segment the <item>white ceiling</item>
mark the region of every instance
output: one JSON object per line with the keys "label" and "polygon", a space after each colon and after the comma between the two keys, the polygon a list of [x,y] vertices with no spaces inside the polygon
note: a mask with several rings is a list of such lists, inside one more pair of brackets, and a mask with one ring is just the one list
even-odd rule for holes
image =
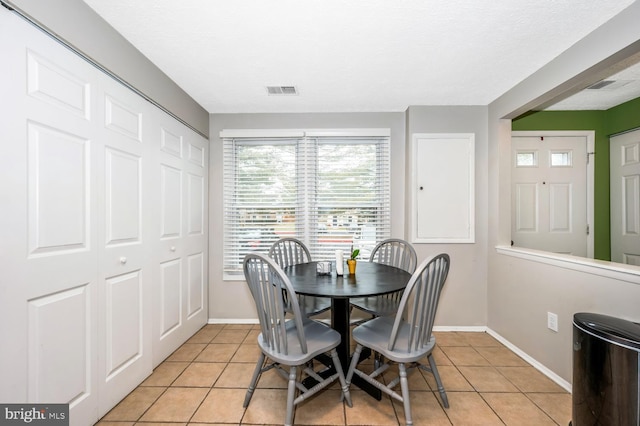
{"label": "white ceiling", "polygon": [[[409,105],[487,105],[630,4],[633,0],[494,0],[488,1],[470,0],[175,0],[83,0],[206,109],[211,113],[266,112],[309,112],[404,111]],[[297,96],[268,96],[266,86],[297,86]]]}

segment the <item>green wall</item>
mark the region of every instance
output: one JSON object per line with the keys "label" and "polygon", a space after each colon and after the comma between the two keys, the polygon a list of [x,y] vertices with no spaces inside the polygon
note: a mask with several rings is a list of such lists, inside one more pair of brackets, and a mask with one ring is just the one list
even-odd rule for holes
{"label": "green wall", "polygon": [[609,178],[609,136],[640,127],[640,97],[607,110],[597,111],[546,111],[530,112],[512,121],[512,130],[517,131],[542,130],[595,130],[595,158],[594,167],[595,171],[594,202],[594,258],[604,260],[610,260],[610,221],[609,198],[610,185]]}

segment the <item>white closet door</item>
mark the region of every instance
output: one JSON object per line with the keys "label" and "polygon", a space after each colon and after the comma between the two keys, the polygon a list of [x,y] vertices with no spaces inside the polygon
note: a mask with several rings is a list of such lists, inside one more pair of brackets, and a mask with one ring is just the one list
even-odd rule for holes
{"label": "white closet door", "polygon": [[207,157],[207,142],[167,116],[159,115],[157,120],[159,147],[158,177],[156,186],[159,203],[158,213],[155,218],[159,232],[154,243],[155,278],[156,290],[154,294],[154,365],[158,364],[206,323],[207,248],[206,207],[207,181],[206,177]]}
{"label": "white closet door", "polygon": [[103,415],[132,390],[152,372],[151,339],[151,238],[153,229],[145,218],[153,212],[153,201],[147,191],[151,183],[150,174],[152,162],[153,136],[151,119],[152,107],[147,102],[102,74],[96,119],[102,129],[104,142],[94,154],[98,160],[100,181],[98,202],[99,220],[99,336],[99,352],[102,356],[99,363],[100,397],[99,414]]}
{"label": "white closet door", "polygon": [[2,278],[0,282],[0,334],[4,343],[0,355],[0,401],[7,402],[70,403],[71,425],[85,425],[97,420],[97,375],[95,370],[97,341],[97,277],[98,259],[96,217],[96,163],[92,154],[100,145],[92,119],[92,111],[95,100],[94,69],[47,37],[4,9],[0,7],[0,39],[7,41],[0,44],[0,54],[4,64],[0,69],[0,138],[2,149],[0,156],[0,191],[2,195],[0,247]]}

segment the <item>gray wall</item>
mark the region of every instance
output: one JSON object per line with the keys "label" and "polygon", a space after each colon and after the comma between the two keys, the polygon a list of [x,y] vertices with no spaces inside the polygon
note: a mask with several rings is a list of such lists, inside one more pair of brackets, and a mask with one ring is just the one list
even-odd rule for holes
{"label": "gray wall", "polygon": [[35,1],[31,0],[3,0],[3,1],[40,24],[116,75],[198,132],[208,138],[209,132],[208,127],[209,123],[208,112],[197,103],[90,8],[87,4],[80,0]]}
{"label": "gray wall", "polygon": [[486,322],[486,221],[487,179],[486,175],[487,131],[487,107],[412,107],[405,113],[277,114],[211,114],[210,185],[210,317],[214,320],[239,320],[256,318],[250,295],[243,281],[223,281],[222,266],[222,144],[218,133],[224,129],[306,129],[339,128],[391,128],[391,194],[392,236],[409,239],[407,220],[411,215],[406,211],[407,199],[408,165],[410,161],[410,135],[405,132],[476,133],[477,184],[476,207],[476,244],[416,244],[419,260],[442,251],[450,253],[452,257],[452,269],[442,297],[436,325],[449,326],[484,326]]}
{"label": "gray wall", "polygon": [[[475,224],[476,242],[472,244],[414,244],[420,260],[440,252],[447,252],[451,257],[451,266],[450,273],[443,291],[436,320],[437,326],[486,326],[487,304],[487,199],[488,195],[487,186],[487,116],[488,110],[486,106],[411,106],[407,112],[407,164],[411,165],[411,141],[413,133],[475,133],[475,153],[476,157],[475,172]],[[412,223],[411,211],[406,213],[406,230],[411,229]],[[405,178],[407,185],[411,182],[411,170],[408,166]],[[407,200],[412,190],[407,187]],[[434,206],[434,208],[447,208],[447,206]]]}
{"label": "gray wall", "polygon": [[[538,104],[554,99],[567,90],[574,91],[602,78],[602,70],[631,53],[639,51],[640,29],[640,4],[636,1],[629,8],[575,45],[491,104],[489,108],[489,202],[488,327],[501,335],[567,382],[572,382],[572,321],[574,313],[583,311],[600,313],[640,321],[640,268],[561,256],[528,256],[532,251],[510,249],[510,119]],[[557,333],[547,329],[547,311],[558,314],[559,329]],[[505,247],[499,253],[495,246]]]}

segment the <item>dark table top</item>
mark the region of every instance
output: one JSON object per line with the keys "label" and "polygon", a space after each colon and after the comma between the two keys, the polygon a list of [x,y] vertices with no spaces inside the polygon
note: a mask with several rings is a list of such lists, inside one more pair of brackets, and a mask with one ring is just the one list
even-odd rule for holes
{"label": "dark table top", "polygon": [[348,298],[379,295],[398,291],[404,289],[411,277],[409,273],[401,269],[386,265],[364,261],[358,261],[355,275],[349,275],[345,264],[345,276],[336,276],[335,266],[333,263],[331,274],[325,275],[318,275],[316,271],[316,261],[282,268],[289,278],[296,293],[306,295],[336,298]]}

